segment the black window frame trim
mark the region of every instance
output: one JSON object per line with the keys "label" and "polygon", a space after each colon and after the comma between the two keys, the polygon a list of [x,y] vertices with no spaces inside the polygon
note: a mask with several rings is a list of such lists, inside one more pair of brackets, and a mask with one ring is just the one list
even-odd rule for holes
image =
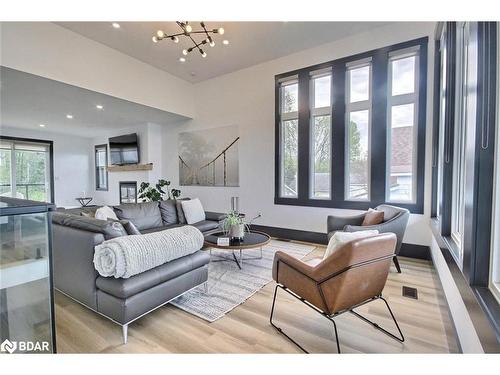
{"label": "black window frame trim", "polygon": [[[351,209],[364,210],[384,203],[397,205],[409,209],[411,213],[424,214],[425,166],[425,153],[427,110],[427,79],[429,38],[426,36],[349,56],[275,75],[275,204],[301,206]],[[401,50],[419,45],[419,76],[417,141],[416,185],[417,189],[415,203],[397,203],[386,200],[387,136],[388,121],[387,116],[387,89],[389,54],[394,51]],[[344,193],[345,187],[345,138],[346,134],[345,119],[346,114],[345,91],[347,63],[371,57],[372,71],[371,149],[371,190],[370,201],[357,201],[347,200]],[[331,199],[318,199],[310,197],[310,128],[309,85],[310,73],[325,68],[332,68],[331,103],[332,107],[331,116],[332,135],[331,150]],[[285,198],[280,196],[280,84],[283,79],[294,75],[298,76],[299,88],[299,123],[298,198]],[[376,125],[382,122],[383,126]]]}

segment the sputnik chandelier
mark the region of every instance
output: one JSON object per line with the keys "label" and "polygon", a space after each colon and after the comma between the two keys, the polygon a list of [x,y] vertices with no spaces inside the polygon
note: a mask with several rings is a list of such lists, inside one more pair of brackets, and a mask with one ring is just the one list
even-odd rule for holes
{"label": "sputnik chandelier", "polygon": [[[215,41],[213,37],[214,34],[223,35],[225,30],[222,27],[214,29],[207,29],[207,28],[204,22],[200,22],[201,30],[193,30],[193,27],[187,22],[189,21],[181,22],[177,21],[176,24],[180,27],[181,31],[176,34],[167,35],[164,31],[158,30],[152,38],[153,43],[157,43],[162,40],[169,39],[175,43],[179,43],[179,37],[183,36],[191,40],[193,46],[183,50],[182,53],[185,57],[194,50],[198,50],[202,57],[206,57],[207,53],[201,48],[207,44],[211,47],[215,47]],[[194,37],[203,36],[203,40],[198,42]],[[178,59],[182,62],[187,61],[183,56]],[[225,45],[229,44],[228,40],[223,40],[223,44]]]}

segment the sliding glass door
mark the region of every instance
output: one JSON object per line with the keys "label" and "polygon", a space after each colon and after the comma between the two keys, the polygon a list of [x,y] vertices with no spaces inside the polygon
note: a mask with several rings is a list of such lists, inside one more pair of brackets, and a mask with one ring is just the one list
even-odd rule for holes
{"label": "sliding glass door", "polygon": [[2,138],[0,141],[0,196],[5,196],[31,200],[48,202],[52,201],[51,180],[52,182],[51,169],[51,152],[52,144],[48,142],[21,140]]}

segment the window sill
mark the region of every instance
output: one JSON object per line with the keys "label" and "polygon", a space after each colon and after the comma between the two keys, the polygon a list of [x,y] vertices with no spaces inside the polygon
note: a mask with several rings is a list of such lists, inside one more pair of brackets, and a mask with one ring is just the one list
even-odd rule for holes
{"label": "window sill", "polygon": [[439,219],[431,218],[430,226],[432,234],[438,245],[441,251],[460,294],[483,348],[486,353],[499,353],[500,331],[500,306],[489,289],[485,287],[471,286],[461,270],[454,254],[457,249],[454,241],[449,237],[441,235]]}

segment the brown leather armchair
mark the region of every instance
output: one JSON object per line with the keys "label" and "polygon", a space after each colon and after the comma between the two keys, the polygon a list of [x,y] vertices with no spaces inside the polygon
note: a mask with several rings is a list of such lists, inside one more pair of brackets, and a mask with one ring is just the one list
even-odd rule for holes
{"label": "brown leather armchair", "polygon": [[[333,324],[338,352],[340,353],[340,345],[336,326],[334,318],[343,313],[349,312],[398,341],[403,342],[404,337],[394,316],[387,302],[382,296],[382,291],[386,283],[397,240],[394,233],[385,233],[370,237],[352,241],[346,244],[315,266],[310,265],[283,252],[277,252],[274,259],[273,270],[273,278],[277,283],[274,294],[270,318],[270,324],[306,353],[305,349],[274,324],[273,317],[278,289],[282,289],[298,299],[314,310],[330,320]],[[378,299],[384,301],[401,337],[396,336],[377,325],[358,313],[353,309]]]}

